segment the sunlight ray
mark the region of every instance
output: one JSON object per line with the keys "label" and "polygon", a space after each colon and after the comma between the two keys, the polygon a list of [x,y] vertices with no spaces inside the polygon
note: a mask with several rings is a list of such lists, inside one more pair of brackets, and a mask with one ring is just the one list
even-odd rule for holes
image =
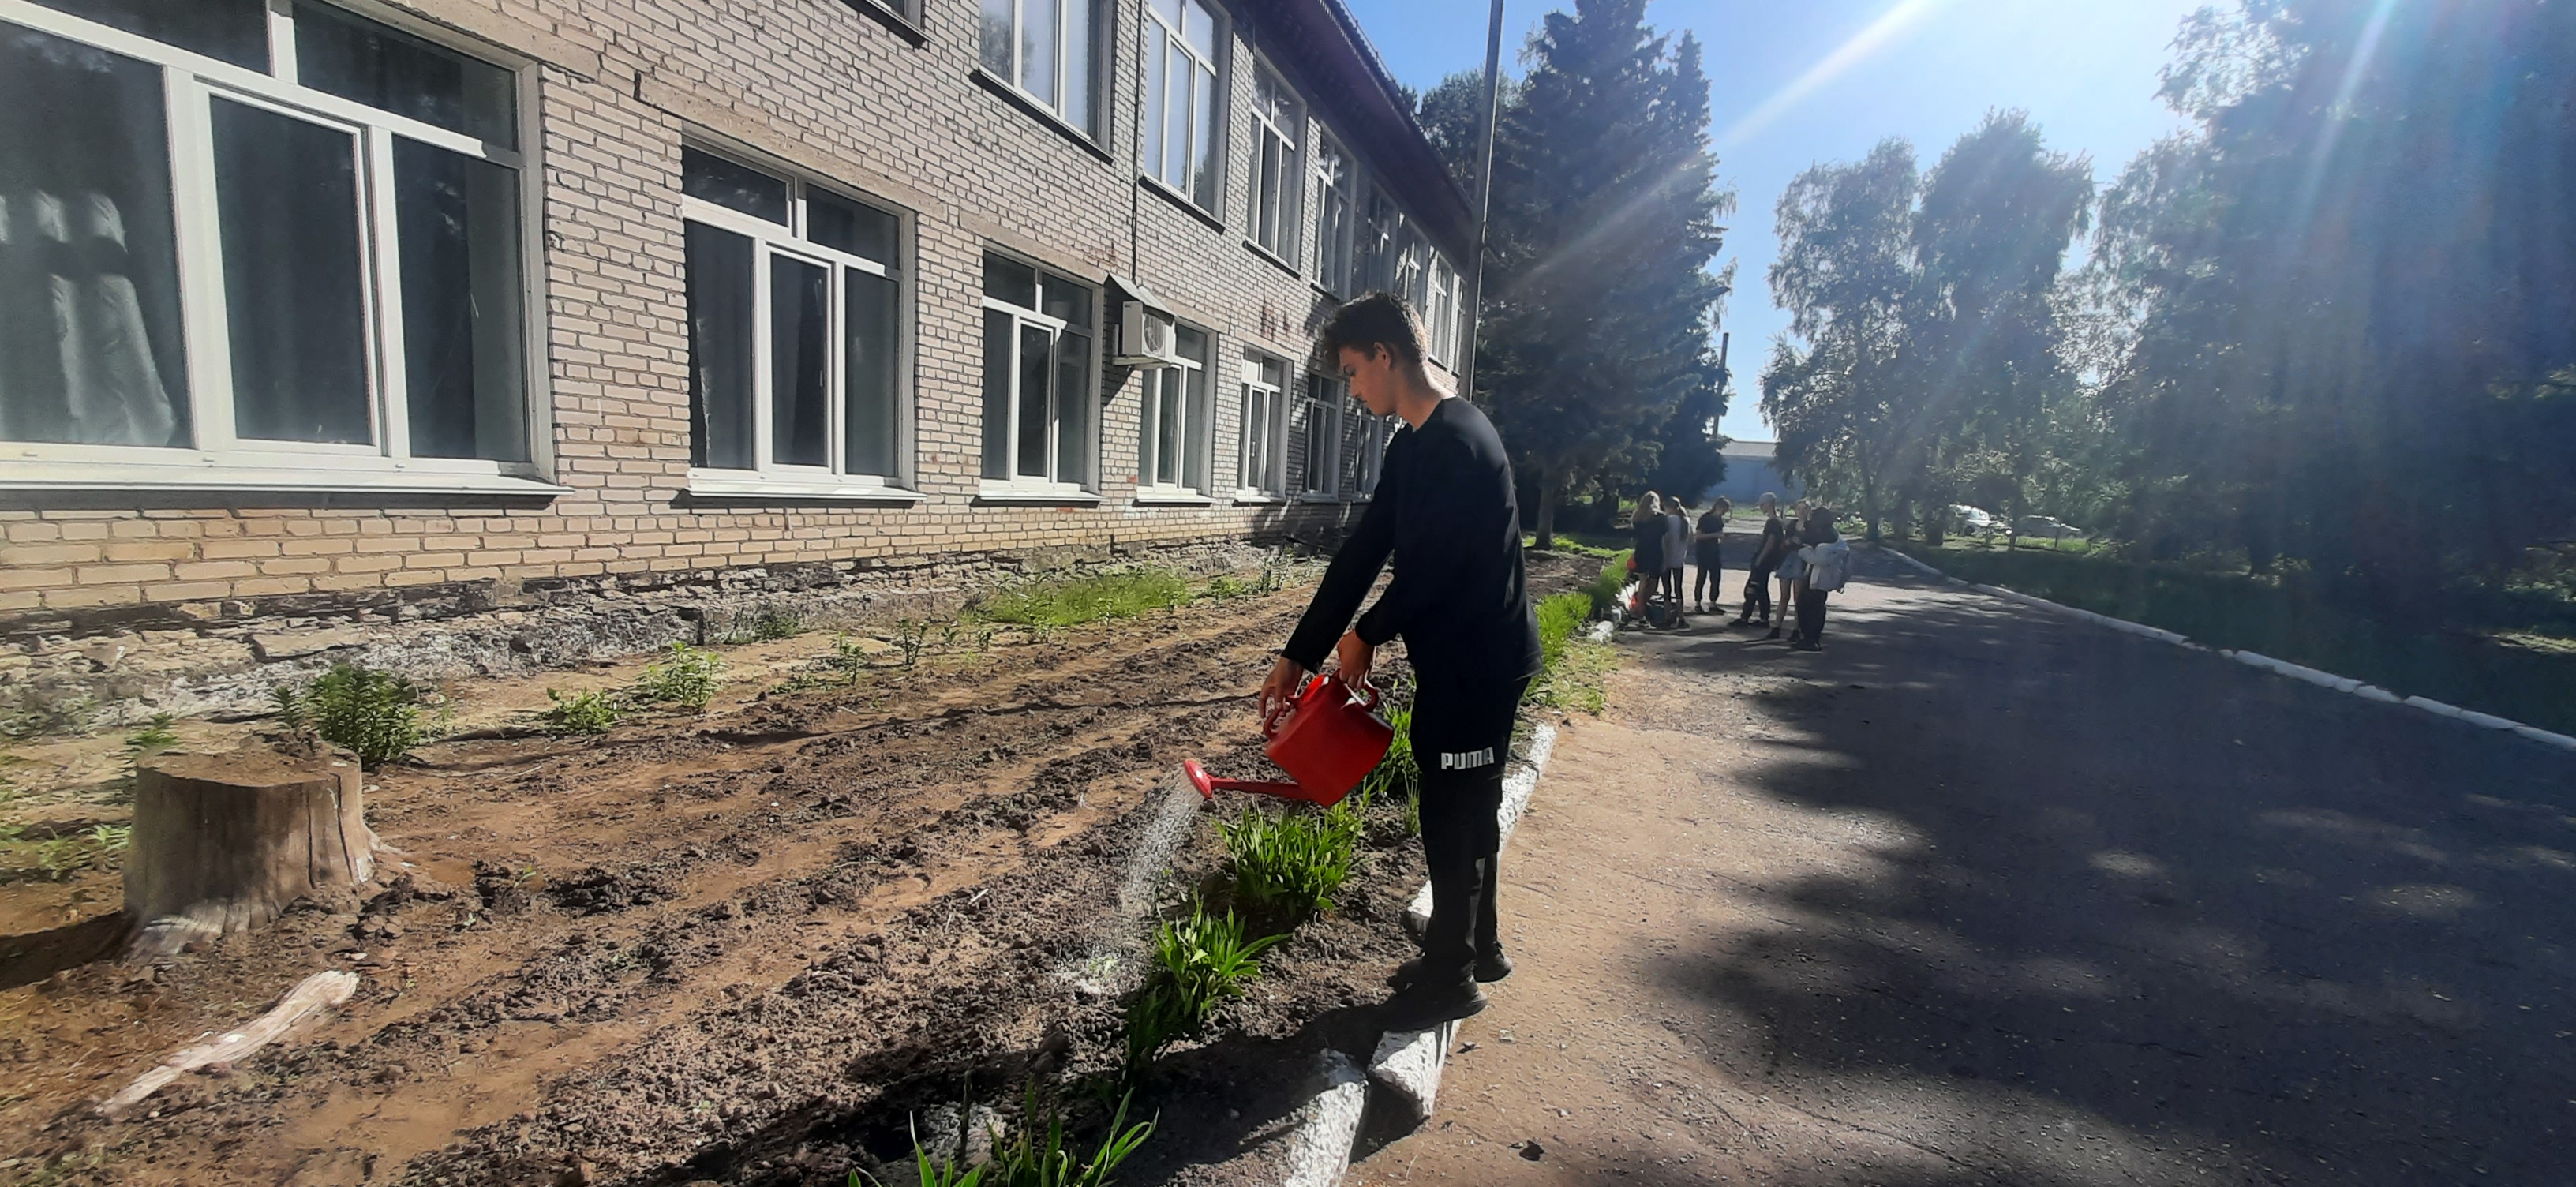
{"label": "sunlight ray", "polygon": [[1717,139],[1721,148],[1732,148],[1762,132],[1801,102],[1870,57],[1892,45],[1952,0],[1899,0],[1877,18],[1779,91],[1774,93],[1728,127]]}

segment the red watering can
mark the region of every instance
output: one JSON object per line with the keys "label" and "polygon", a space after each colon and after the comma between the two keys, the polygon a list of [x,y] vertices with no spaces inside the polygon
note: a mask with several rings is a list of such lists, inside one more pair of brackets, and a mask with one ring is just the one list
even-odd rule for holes
{"label": "red watering can", "polygon": [[1212,777],[1195,759],[1184,762],[1184,773],[1206,799],[1219,789],[1299,799],[1327,807],[1338,803],[1381,763],[1392,742],[1392,729],[1376,711],[1379,698],[1376,689],[1363,683],[1364,697],[1332,674],[1311,678],[1291,700],[1263,721],[1267,757],[1291,775],[1295,782],[1250,781]]}

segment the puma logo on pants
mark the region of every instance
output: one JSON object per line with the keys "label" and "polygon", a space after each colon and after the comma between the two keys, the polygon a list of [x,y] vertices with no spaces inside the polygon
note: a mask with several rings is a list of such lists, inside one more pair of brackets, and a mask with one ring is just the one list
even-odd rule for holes
{"label": "puma logo on pants", "polygon": [[1468,770],[1495,763],[1495,748],[1487,747],[1475,751],[1459,752],[1442,752],[1439,756],[1439,770]]}

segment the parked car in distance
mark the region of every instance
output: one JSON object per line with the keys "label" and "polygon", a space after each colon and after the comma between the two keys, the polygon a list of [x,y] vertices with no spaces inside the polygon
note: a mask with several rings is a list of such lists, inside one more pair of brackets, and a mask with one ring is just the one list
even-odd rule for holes
{"label": "parked car in distance", "polygon": [[2018,523],[2018,535],[2055,540],[2085,538],[2086,532],[2053,517],[2043,516],[2024,516]]}
{"label": "parked car in distance", "polygon": [[1993,515],[1977,507],[1961,504],[1954,504],[1947,509],[1951,522],[1951,532],[1959,534],[1989,534],[2000,529],[2001,521]]}

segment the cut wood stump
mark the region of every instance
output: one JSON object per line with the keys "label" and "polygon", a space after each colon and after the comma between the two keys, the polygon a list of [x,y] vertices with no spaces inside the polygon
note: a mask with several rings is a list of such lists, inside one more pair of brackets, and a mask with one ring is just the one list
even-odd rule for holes
{"label": "cut wood stump", "polygon": [[128,959],[167,955],[190,942],[270,924],[298,897],[327,897],[369,881],[374,871],[376,842],[363,817],[361,769],[357,758],[336,751],[302,758],[256,744],[223,754],[169,753],[139,763],[131,840],[124,867],[127,913],[141,925],[128,949]]}

